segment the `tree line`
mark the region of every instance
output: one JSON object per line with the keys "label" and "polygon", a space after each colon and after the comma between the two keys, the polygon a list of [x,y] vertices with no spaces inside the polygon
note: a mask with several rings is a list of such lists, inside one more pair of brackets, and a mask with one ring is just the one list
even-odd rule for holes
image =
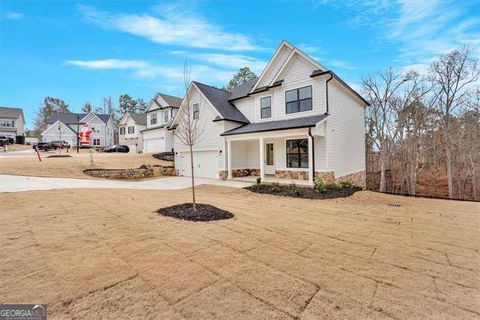
{"label": "tree line", "polygon": [[362,94],[370,104],[366,110],[367,183],[369,189],[383,192],[474,200],[480,200],[480,93],[478,59],[475,59],[471,45],[437,57],[423,74],[418,72],[398,72],[391,68],[364,77],[362,81]]}
{"label": "tree line", "polygon": [[[126,93],[119,96],[118,102],[115,106],[112,99],[113,98],[109,97],[104,98],[101,106],[94,106],[91,102],[87,101],[82,105],[81,110],[82,113],[87,113],[92,112],[100,114],[107,114],[112,115],[115,121],[117,121],[127,112],[135,112],[140,113],[144,112],[147,107],[148,103],[141,98],[135,99]],[[70,105],[60,98],[46,96],[40,106],[37,108],[34,120],[34,125],[33,136],[39,136],[47,127],[47,120],[54,112],[65,113],[71,113]]]}

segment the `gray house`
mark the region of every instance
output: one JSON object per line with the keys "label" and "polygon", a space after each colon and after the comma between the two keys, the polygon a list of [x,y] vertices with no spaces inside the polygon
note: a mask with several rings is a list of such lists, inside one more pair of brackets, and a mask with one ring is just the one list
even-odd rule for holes
{"label": "gray house", "polygon": [[0,136],[5,136],[14,138],[18,135],[24,135],[24,128],[25,120],[23,110],[19,108],[0,107]]}

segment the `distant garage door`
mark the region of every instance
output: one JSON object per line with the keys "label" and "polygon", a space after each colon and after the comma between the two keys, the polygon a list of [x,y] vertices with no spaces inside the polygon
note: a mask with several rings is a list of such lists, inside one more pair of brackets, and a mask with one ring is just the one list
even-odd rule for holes
{"label": "distant garage door", "polygon": [[[195,151],[194,154],[194,171],[196,177],[211,178],[219,178],[218,166],[219,164],[219,158],[218,151]],[[191,176],[190,152],[180,152],[179,155],[180,165],[179,163],[180,173],[181,176]]]}
{"label": "distant garage door", "polygon": [[157,139],[144,140],[144,148],[143,152],[146,153],[156,153],[161,152],[161,148],[162,144],[163,141],[157,138]]}

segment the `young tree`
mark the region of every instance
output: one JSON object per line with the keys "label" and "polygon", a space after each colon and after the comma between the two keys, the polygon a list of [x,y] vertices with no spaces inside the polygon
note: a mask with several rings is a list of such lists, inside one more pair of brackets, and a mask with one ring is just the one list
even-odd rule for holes
{"label": "young tree", "polygon": [[118,118],[120,118],[127,112],[136,112],[137,110],[137,101],[127,94],[121,94],[119,98],[119,104],[117,108],[117,109],[119,116]]}
{"label": "young tree", "polygon": [[229,90],[230,90],[237,86],[241,85],[245,82],[257,77],[257,75],[252,71],[251,71],[249,67],[244,67],[239,69],[239,70],[233,77],[229,82],[227,86],[222,89]]}
{"label": "young tree", "polygon": [[198,111],[194,111],[194,107],[191,103],[191,94],[188,90],[190,85],[190,70],[185,62],[184,69],[184,84],[186,91],[185,97],[181,107],[178,112],[174,125],[175,126],[174,135],[179,141],[188,147],[190,156],[191,179],[192,189],[192,197],[193,211],[197,210],[196,206],[195,187],[194,160],[194,154],[193,149],[195,145],[201,138],[204,132],[204,127],[201,121],[202,114],[200,104],[198,104]]}
{"label": "young tree", "polygon": [[452,118],[460,107],[465,104],[468,97],[468,91],[469,85],[478,80],[479,76],[478,61],[472,57],[472,48],[466,45],[462,48],[440,56],[438,60],[432,63],[430,69],[431,81],[436,85],[437,105],[442,118],[444,129],[444,136],[446,152],[447,167],[448,189],[449,196],[451,199],[454,195],[453,185],[454,175],[452,164],[452,149],[451,128],[450,126]]}
{"label": "young tree", "polygon": [[34,120],[34,131],[36,136],[39,136],[41,132],[43,132],[47,127],[47,121],[50,116],[55,112],[66,113],[70,112],[69,107],[67,103],[61,99],[53,97],[45,97],[43,103],[37,108]]}
{"label": "young tree", "polygon": [[91,103],[87,101],[87,103],[86,101],[82,107],[81,106],[81,111],[84,113],[88,113],[92,112],[93,107]]}

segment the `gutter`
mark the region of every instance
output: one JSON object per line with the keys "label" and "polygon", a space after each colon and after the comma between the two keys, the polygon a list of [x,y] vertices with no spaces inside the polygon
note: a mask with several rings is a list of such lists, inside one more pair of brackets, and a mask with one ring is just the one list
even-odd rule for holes
{"label": "gutter", "polygon": [[311,127],[309,127],[308,133],[311,138],[312,138],[312,173],[313,171],[312,176],[311,178],[313,183],[315,184],[315,139],[313,135],[311,133]]}
{"label": "gutter", "polygon": [[328,86],[329,80],[330,82],[333,78],[333,74],[331,72],[330,74],[330,78],[326,80],[326,114],[329,114],[329,101]]}

